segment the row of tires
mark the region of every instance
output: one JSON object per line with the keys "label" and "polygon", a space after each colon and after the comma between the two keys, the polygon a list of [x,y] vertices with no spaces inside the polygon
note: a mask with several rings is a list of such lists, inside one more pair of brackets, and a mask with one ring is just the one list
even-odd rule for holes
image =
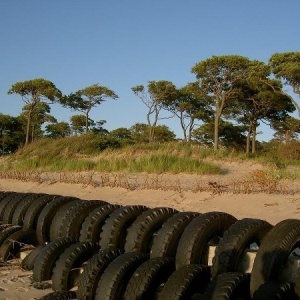
{"label": "row of tires", "polygon": [[[300,239],[300,220],[294,219],[285,220],[273,226],[264,220],[247,218],[239,220],[229,214],[222,212],[197,213],[193,212],[180,212],[172,208],[163,207],[151,209],[142,205],[126,206],[113,205],[101,200],[84,201],[78,198],[44,194],[4,192],[0,193],[0,260],[5,261],[15,258],[28,244],[34,247],[21,262],[22,268],[32,271],[35,288],[43,288],[44,283],[50,283],[54,291],[41,299],[160,299],[204,299],[299,299],[300,291],[300,274],[292,275],[285,272],[289,260],[296,257]],[[253,265],[246,267],[244,262],[245,252],[255,251],[256,255]],[[210,257],[211,251],[215,248],[214,254]]]}

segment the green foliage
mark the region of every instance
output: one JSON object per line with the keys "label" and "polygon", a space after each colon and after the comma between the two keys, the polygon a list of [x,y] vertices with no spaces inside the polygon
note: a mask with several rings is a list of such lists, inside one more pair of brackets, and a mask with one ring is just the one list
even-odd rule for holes
{"label": "green foliage", "polygon": [[71,132],[71,130],[69,124],[66,122],[57,122],[59,123],[54,123],[46,125],[45,129],[46,133],[47,138],[48,137],[57,139],[58,138],[62,138],[70,136]]}
{"label": "green foliage", "polygon": [[92,85],[65,96],[61,97],[60,102],[63,106],[68,107],[74,110],[83,112],[85,119],[85,131],[87,132],[89,129],[89,114],[92,108],[100,104],[107,99],[117,99],[118,97],[116,93],[108,88],[104,86],[100,86],[99,84],[94,84]]}
{"label": "green foliage", "polygon": [[[38,123],[39,112],[43,110],[44,112],[40,118],[44,118],[45,113],[51,110],[44,106],[40,104],[50,100],[52,102],[57,101],[61,97],[61,93],[52,82],[41,78],[31,80],[22,82],[18,82],[12,85],[12,86],[8,92],[8,94],[19,94],[22,98],[22,99],[26,104],[25,115],[27,122],[26,132],[25,145],[29,144],[29,140],[30,130],[32,133],[32,124]],[[35,116],[38,119],[34,119]]]}
{"label": "green foliage", "polygon": [[24,132],[23,129],[23,125],[24,125],[20,117],[14,117],[7,115],[5,115],[0,113],[0,153],[3,154],[11,153],[16,151],[22,144],[25,138]]}

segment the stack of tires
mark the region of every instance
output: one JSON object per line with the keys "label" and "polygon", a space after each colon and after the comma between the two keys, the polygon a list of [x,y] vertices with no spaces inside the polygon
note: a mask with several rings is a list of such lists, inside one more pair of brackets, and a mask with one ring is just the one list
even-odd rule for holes
{"label": "stack of tires", "polygon": [[[14,258],[30,244],[31,250],[21,262],[22,269],[32,270],[32,276],[37,288],[48,282],[54,291],[41,299],[127,299],[157,299],[161,300],[194,299],[299,299],[300,291],[300,275],[284,273],[287,263],[295,253],[300,243],[300,220],[292,219],[285,220],[274,226],[263,220],[249,218],[238,220],[230,214],[219,212],[200,213],[192,212],[180,212],[174,209],[165,207],[151,208],[139,205],[127,206],[113,205],[101,200],[82,200],[78,198],[44,194],[5,192],[0,192],[0,261],[6,261]],[[254,251],[256,255],[251,271],[244,264],[245,252]],[[214,246],[216,251],[211,256],[211,250]]]}

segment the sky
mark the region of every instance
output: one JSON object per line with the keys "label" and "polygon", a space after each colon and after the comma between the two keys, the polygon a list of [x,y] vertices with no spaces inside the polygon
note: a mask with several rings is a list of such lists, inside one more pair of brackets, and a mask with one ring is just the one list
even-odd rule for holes
{"label": "sky", "polygon": [[[50,1],[42,0],[1,0],[0,7],[0,113],[16,116],[20,114],[24,103],[18,95],[8,95],[7,92],[14,83],[37,78],[42,78],[52,81],[62,93],[67,94],[97,83],[111,89],[119,96],[118,100],[108,100],[91,110],[90,116],[94,121],[106,120],[105,128],[111,130],[121,127],[129,128],[136,123],[146,123],[147,108],[131,90],[133,86],[142,84],[146,86],[149,80],[171,80],[178,88],[196,80],[191,68],[198,62],[216,55],[228,55],[235,54],[262,61],[267,63],[272,54],[278,52],[300,51],[300,20],[299,16],[300,0],[253,0],[249,1],[233,0],[154,0],[150,1],[136,0],[54,0]],[[69,121],[70,116],[78,113],[55,104],[51,106],[51,114],[59,121]],[[160,120],[159,124],[168,126],[180,138],[182,134],[178,118]],[[258,140],[268,140],[272,138],[272,131],[263,125]],[[170,116],[165,112],[162,117]]]}

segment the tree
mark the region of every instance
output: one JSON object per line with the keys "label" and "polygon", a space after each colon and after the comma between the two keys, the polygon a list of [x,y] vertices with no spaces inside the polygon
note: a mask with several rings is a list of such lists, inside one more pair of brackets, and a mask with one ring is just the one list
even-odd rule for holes
{"label": "tree", "polygon": [[49,104],[44,102],[40,102],[35,105],[33,109],[28,105],[27,104],[22,108],[22,112],[20,116],[22,118],[26,120],[28,119],[28,115],[31,114],[31,123],[29,137],[32,142],[37,138],[42,137],[43,135],[42,125],[46,122],[57,122],[57,121],[50,113],[50,109],[51,111]]}
{"label": "tree", "polygon": [[196,120],[199,120],[207,122],[212,114],[211,104],[212,102],[212,98],[204,94],[200,88],[198,83],[192,82],[181,88],[178,92],[177,98],[173,99],[169,102],[165,102],[166,109],[173,113],[173,114],[179,118],[181,127],[183,132],[184,141],[191,141],[192,136],[192,132],[196,124],[195,125]]}
{"label": "tree", "polygon": [[[269,64],[271,67],[273,73],[275,74],[276,78],[280,79],[283,83],[288,85],[292,87],[294,93],[300,97],[300,52],[287,52],[283,53],[277,53],[273,54],[269,60]],[[300,118],[300,106],[295,99],[285,92],[281,92],[288,96],[293,103],[298,112]]]}
{"label": "tree", "polygon": [[107,122],[104,120],[102,120],[94,122],[91,120],[89,121],[92,121],[90,125],[93,127],[91,129],[93,133],[96,133],[101,135],[105,135],[109,134],[109,131],[102,126]]}
{"label": "tree", "polygon": [[24,140],[23,125],[22,120],[18,117],[13,117],[9,115],[5,115],[0,113],[0,153],[2,154],[15,152],[18,148],[19,146],[23,144]]}
{"label": "tree", "polygon": [[280,121],[276,121],[272,122],[272,128],[275,130],[274,137],[286,143],[290,142],[291,140],[295,140],[299,139],[300,133],[300,120],[292,117],[288,115],[284,121],[285,122]]}
{"label": "tree", "polygon": [[46,136],[52,138],[56,139],[59,138],[64,138],[70,136],[71,132],[71,130],[70,125],[66,122],[56,122],[58,123],[54,123],[46,125],[45,129],[46,133]]}
{"label": "tree", "polygon": [[118,141],[119,142],[121,146],[127,145],[134,144],[134,139],[133,141],[132,133],[129,129],[122,127],[120,128],[118,128],[109,132],[109,136],[114,139]]}
{"label": "tree", "polygon": [[252,153],[256,152],[256,141],[257,129],[260,121],[269,123],[275,121],[283,121],[286,117],[288,113],[294,111],[294,107],[289,98],[281,92],[281,83],[277,80],[269,79],[270,71],[269,67],[263,63],[258,61],[251,62],[249,69],[249,73],[246,79],[240,81],[236,86],[237,92],[232,100],[236,108],[230,108],[229,113],[234,116],[235,120],[245,126],[247,129],[246,152],[250,153],[250,143],[252,139]]}
{"label": "tree", "polygon": [[82,89],[61,98],[61,102],[63,106],[68,107],[77,111],[84,113],[85,117],[85,131],[88,132],[89,130],[89,115],[92,108],[99,105],[107,99],[117,99],[118,97],[116,93],[105,86],[101,86],[98,84],[94,84],[83,89]]}
{"label": "tree", "polygon": [[141,99],[143,103],[147,106],[148,110],[146,116],[149,132],[148,142],[150,143],[154,141],[155,129],[157,125],[159,118],[160,111],[164,108],[164,104],[171,101],[177,97],[177,90],[174,84],[169,81],[162,80],[160,81],[148,81],[147,91],[143,85],[138,85],[131,88],[135,95]]}
{"label": "tree", "polygon": [[29,144],[29,138],[32,118],[32,114],[36,106],[41,102],[45,102],[49,101],[52,102],[56,101],[61,97],[61,93],[55,86],[52,82],[41,78],[35,79],[16,83],[9,89],[8,94],[17,94],[21,96],[22,100],[26,103],[28,112],[26,116],[27,120],[26,132],[25,145]]}
{"label": "tree", "polygon": [[[220,122],[219,133],[220,145],[228,148],[232,148],[236,150],[242,150],[245,140],[245,133],[244,135],[245,130],[244,126],[235,125],[230,122],[221,120]],[[192,131],[192,137],[198,142],[205,145],[210,146],[214,145],[214,122],[207,122],[202,125],[196,129]]]}
{"label": "tree", "polygon": [[192,73],[195,73],[199,82],[200,88],[204,93],[213,98],[215,111],[214,112],[214,150],[218,149],[219,135],[219,125],[224,108],[230,98],[232,98],[235,92],[235,85],[247,76],[248,67],[250,62],[249,59],[242,56],[234,55],[230,55],[226,56],[213,56],[210,58],[195,64],[191,69]]}
{"label": "tree", "polygon": [[[79,135],[83,133],[85,129],[86,125],[86,117],[83,115],[74,115],[70,117],[71,126],[72,132],[74,135]],[[89,121],[90,123],[90,120]]]}
{"label": "tree", "polygon": [[[145,143],[149,141],[148,139],[149,135],[149,127],[147,124],[139,123],[135,123],[130,129],[133,140],[137,143]],[[157,125],[156,127],[155,134],[153,138],[152,142],[167,142],[175,140],[176,135],[166,126],[164,125]]]}

